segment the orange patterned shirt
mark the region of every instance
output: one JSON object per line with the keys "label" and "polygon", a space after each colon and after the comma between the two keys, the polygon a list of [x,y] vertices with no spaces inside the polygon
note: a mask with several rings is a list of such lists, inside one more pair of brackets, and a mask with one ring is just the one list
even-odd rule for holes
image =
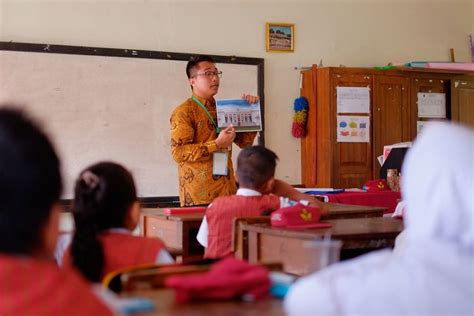
{"label": "orange patterned shirt", "polygon": [[[237,188],[235,180],[230,150],[228,154],[228,176],[216,176],[212,174],[213,153],[218,151],[215,140],[217,136],[216,129],[206,113],[196,102],[189,98],[176,108],[173,112],[170,119],[171,129],[171,150],[173,158],[178,164],[180,206],[188,206],[212,203],[215,197],[235,194]],[[240,148],[252,145],[256,132],[237,133],[234,141]],[[215,99],[206,100],[194,95],[208,110],[215,122],[217,122]]]}

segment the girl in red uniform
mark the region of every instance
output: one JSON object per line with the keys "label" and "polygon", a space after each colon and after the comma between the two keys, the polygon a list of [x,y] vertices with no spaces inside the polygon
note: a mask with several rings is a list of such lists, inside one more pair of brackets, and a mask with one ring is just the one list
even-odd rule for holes
{"label": "girl in red uniform", "polygon": [[140,264],[155,263],[172,263],[173,259],[165,249],[162,241],[156,238],[139,237],[131,234],[139,222],[140,207],[136,194],[136,190],[133,178],[129,171],[120,165],[112,162],[101,162],[87,168],[81,172],[75,186],[75,196],[73,206],[73,212],[75,223],[75,231],[69,251],[65,256],[64,265],[72,265],[78,268],[86,278],[93,282],[100,282],[106,274],[115,270]]}

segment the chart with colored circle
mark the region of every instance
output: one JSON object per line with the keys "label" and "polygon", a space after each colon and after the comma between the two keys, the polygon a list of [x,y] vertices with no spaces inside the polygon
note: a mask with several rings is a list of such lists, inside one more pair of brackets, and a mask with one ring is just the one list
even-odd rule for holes
{"label": "chart with colored circle", "polygon": [[349,116],[337,115],[337,142],[370,142],[370,116]]}

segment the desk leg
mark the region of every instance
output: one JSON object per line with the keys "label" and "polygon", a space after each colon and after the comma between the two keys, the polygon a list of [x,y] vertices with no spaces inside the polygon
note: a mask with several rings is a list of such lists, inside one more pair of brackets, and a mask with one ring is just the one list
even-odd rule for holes
{"label": "desk leg", "polygon": [[183,222],[182,229],[181,233],[183,237],[182,242],[182,262],[185,263],[191,261],[203,259],[204,249],[198,242],[196,238],[200,225],[200,223]]}
{"label": "desk leg", "polygon": [[147,216],[141,214],[139,218],[139,222],[140,236],[147,236],[146,227],[147,227],[146,223],[147,219]]}
{"label": "desk leg", "polygon": [[248,262],[251,263],[258,263],[259,261],[259,248],[260,250],[259,234],[255,232],[248,232]]}

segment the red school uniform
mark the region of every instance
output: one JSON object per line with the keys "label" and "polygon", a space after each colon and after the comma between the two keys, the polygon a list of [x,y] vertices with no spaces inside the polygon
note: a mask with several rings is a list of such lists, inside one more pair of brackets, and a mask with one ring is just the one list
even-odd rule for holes
{"label": "red school uniform", "polygon": [[89,284],[74,271],[70,269],[60,269],[53,263],[45,262],[26,257],[20,257],[0,255],[0,315],[87,315],[114,315],[93,292]]}
{"label": "red school uniform", "polygon": [[[102,278],[109,273],[116,270],[142,264],[152,264],[157,263],[157,259],[160,251],[164,248],[164,243],[160,240],[156,238],[151,238],[131,235],[131,234],[116,232],[105,232],[100,235],[100,239],[102,243],[104,254],[104,264]],[[72,259],[69,251],[67,251],[64,258],[64,266],[72,266]]]}
{"label": "red school uniform", "polygon": [[268,210],[277,210],[280,206],[280,197],[270,194],[269,195],[251,196],[236,195],[230,196],[220,197],[214,200],[208,208],[206,212],[206,218],[208,225],[208,246],[205,250],[204,258],[220,258],[232,254],[232,226],[233,218],[240,217],[245,217],[260,216],[263,211]]}

